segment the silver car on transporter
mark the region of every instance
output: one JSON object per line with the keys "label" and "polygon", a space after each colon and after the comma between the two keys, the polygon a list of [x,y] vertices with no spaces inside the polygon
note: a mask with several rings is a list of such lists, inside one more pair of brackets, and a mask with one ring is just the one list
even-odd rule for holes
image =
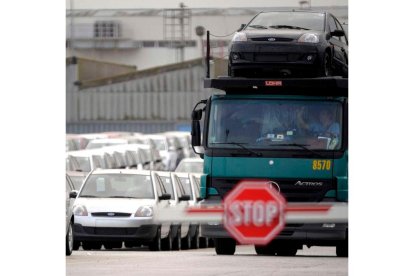
{"label": "silver car on transporter", "polygon": [[165,207],[171,196],[160,183],[153,180],[150,171],[142,170],[94,170],[85,181],[74,204],[74,240],[81,243],[84,250],[100,249],[103,244],[106,249],[121,248],[123,242],[138,245],[149,245],[151,251],[160,251],[162,239],[169,238],[170,224],[158,224],[153,221],[154,209]]}

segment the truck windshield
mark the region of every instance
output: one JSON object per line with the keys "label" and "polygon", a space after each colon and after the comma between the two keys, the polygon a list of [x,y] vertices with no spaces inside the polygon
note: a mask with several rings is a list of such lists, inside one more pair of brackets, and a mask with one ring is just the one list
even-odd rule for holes
{"label": "truck windshield", "polygon": [[306,150],[295,145],[302,145],[309,149],[326,150],[336,150],[341,148],[342,138],[342,104],[338,101],[294,100],[279,100],[261,99],[253,100],[229,99],[220,99],[212,102],[208,133],[208,146],[214,148],[239,148],[230,143],[240,143],[249,148],[259,148],[277,150],[284,150],[289,149]]}

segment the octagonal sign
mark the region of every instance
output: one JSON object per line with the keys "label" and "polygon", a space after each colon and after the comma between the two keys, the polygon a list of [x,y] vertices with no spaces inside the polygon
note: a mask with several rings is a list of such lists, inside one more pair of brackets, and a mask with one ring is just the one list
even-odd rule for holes
{"label": "octagonal sign", "polygon": [[285,212],[286,202],[283,196],[266,180],[241,180],[238,184],[224,199],[224,228],[241,244],[249,244],[266,245],[281,232],[285,225]]}

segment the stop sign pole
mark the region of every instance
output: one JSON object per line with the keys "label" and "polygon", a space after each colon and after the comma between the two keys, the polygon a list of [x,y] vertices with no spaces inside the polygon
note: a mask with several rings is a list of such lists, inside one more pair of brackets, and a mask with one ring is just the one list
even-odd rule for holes
{"label": "stop sign pole", "polygon": [[266,245],[278,235],[283,229],[285,225],[285,216],[286,202],[283,196],[266,180],[251,180],[242,180],[225,198],[223,203],[224,207],[224,228],[241,244],[247,244]]}

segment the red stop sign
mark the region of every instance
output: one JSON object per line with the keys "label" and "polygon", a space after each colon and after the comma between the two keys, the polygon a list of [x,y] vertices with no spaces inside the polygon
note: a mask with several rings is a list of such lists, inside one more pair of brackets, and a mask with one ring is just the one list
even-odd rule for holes
{"label": "red stop sign", "polygon": [[277,235],[281,232],[285,225],[285,212],[286,202],[283,196],[266,180],[243,180],[224,198],[224,228],[241,244],[252,244],[263,245],[267,244]]}

